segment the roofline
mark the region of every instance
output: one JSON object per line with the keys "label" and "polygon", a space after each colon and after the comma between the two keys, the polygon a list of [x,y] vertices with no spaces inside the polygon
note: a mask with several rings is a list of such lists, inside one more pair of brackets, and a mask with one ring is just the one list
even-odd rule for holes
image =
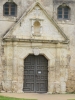
{"label": "roofline", "polygon": [[22,23],[23,19],[23,17],[25,17],[33,10],[36,5],[38,5],[43,11],[46,15],[48,19],[52,22],[58,31],[59,33],[60,31],[61,35],[65,38],[65,42],[66,41],[70,40],[68,38],[63,31],[58,25],[54,19],[50,17],[50,14],[48,13],[47,12],[44,8],[42,4],[41,5],[38,1],[34,3],[33,2],[32,6],[28,7],[30,8],[26,10],[28,11],[24,11],[26,12],[22,15],[22,18],[21,16],[17,23],[13,24],[13,25],[9,30],[4,36],[3,38],[6,38],[8,35],[9,34],[12,32],[13,32],[13,31],[17,26],[18,24]]}

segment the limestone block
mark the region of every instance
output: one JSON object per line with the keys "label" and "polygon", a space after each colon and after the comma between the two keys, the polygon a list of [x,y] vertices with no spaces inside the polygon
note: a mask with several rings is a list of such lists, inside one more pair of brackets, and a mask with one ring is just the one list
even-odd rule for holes
{"label": "limestone block", "polygon": [[6,80],[7,78],[7,72],[6,68],[3,72],[3,79]]}
{"label": "limestone block", "polygon": [[66,91],[66,82],[62,81],[64,82],[60,82],[61,92],[61,93],[65,93]]}
{"label": "limestone block", "polygon": [[8,75],[7,73],[7,76],[8,80],[12,80],[12,75],[10,74]]}
{"label": "limestone block", "polygon": [[10,81],[2,81],[2,90],[6,92],[8,92],[12,91],[11,85],[12,87],[12,82]]}
{"label": "limestone block", "polygon": [[73,93],[75,91],[71,88],[67,88],[66,91],[69,93]]}
{"label": "limestone block", "polygon": [[2,57],[2,65],[5,66],[7,65],[7,61],[5,57]]}
{"label": "limestone block", "polygon": [[49,82],[48,88],[48,92],[52,94],[54,90],[54,84],[56,83],[52,82]]}
{"label": "limestone block", "polygon": [[14,75],[12,75],[13,80],[16,81],[18,80],[18,74],[17,73],[15,74],[14,72]]}
{"label": "limestone block", "polygon": [[75,81],[73,81],[72,88],[72,89],[75,93]]}
{"label": "limestone block", "polygon": [[21,93],[23,92],[23,82],[22,81],[18,81],[18,91],[16,92]]}
{"label": "limestone block", "polygon": [[24,66],[23,61],[23,59],[18,59],[18,66]]}
{"label": "limestone block", "polygon": [[13,64],[14,68],[15,66],[14,71],[15,71],[17,67],[18,61],[16,57],[14,57],[13,61],[14,59]]}
{"label": "limestone block", "polygon": [[65,77],[60,76],[60,80],[61,82],[65,81]]}
{"label": "limestone block", "polygon": [[71,80],[71,86],[73,89],[75,82],[75,81]]}
{"label": "limestone block", "polygon": [[68,74],[68,68],[66,68],[65,71],[65,78],[64,76],[65,80],[64,79],[65,83],[68,79],[69,75],[68,76],[69,72]]}
{"label": "limestone block", "polygon": [[0,81],[0,93],[2,90],[2,83]]}
{"label": "limestone block", "polygon": [[13,64],[13,59],[9,58],[7,60],[7,66],[12,66]]}
{"label": "limestone block", "polygon": [[75,81],[75,76],[74,74],[71,78],[71,79]]}
{"label": "limestone block", "polygon": [[22,76],[18,76],[18,81],[24,82],[23,81],[23,77]]}
{"label": "limestone block", "polygon": [[0,81],[2,81],[3,77],[1,73],[0,77]]}
{"label": "limestone block", "polygon": [[66,84],[67,86],[67,90],[66,88],[67,92],[73,93],[71,92],[75,92],[75,81],[69,80],[68,80]]}
{"label": "limestone block", "polygon": [[[51,1],[49,0],[41,0],[45,6],[48,6],[46,7],[50,6],[51,3],[52,5],[52,0]],[[51,8],[52,10],[52,7]]]}
{"label": "limestone block", "polygon": [[22,66],[18,66],[18,74],[19,74],[23,73],[24,69],[24,67]]}
{"label": "limestone block", "polygon": [[49,77],[50,79],[48,80],[52,81],[55,81],[55,71],[50,71]]}
{"label": "limestone block", "polygon": [[68,80],[66,83],[67,88],[71,87],[71,80]]}
{"label": "limestone block", "polygon": [[55,83],[56,93],[60,93],[61,89],[60,86],[60,82],[56,81]]}
{"label": "limestone block", "polygon": [[12,81],[12,92],[15,93],[17,92],[18,88],[18,86],[17,81]]}
{"label": "limestone block", "polygon": [[58,81],[60,80],[60,71],[56,71],[55,75],[56,79],[55,77],[56,81]]}

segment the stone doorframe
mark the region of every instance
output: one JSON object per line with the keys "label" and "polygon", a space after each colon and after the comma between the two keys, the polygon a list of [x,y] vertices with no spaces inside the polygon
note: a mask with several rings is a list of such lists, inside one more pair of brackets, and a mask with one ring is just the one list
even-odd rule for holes
{"label": "stone doorframe", "polygon": [[[17,45],[13,45],[15,46],[13,48],[10,44],[10,48],[9,46],[7,47],[5,47],[5,51],[9,51],[4,53],[6,54],[5,55],[7,56],[5,56],[7,60],[8,61],[6,66],[3,66],[7,69],[4,70],[5,72],[3,80],[4,84],[3,82],[3,90],[6,92],[10,92],[8,91],[15,92],[19,92],[19,93],[23,92],[23,80],[24,74],[23,76],[24,72],[24,59],[30,54],[34,54],[33,52],[33,48],[29,47],[25,47],[23,46],[21,47]],[[48,61],[48,72],[49,70],[48,75],[48,93],[65,93],[66,89],[66,82],[68,78],[68,70],[67,66],[68,68],[67,62],[68,62],[67,60],[69,59],[66,58],[67,57],[67,49],[62,47],[63,48],[58,47],[60,48],[57,47],[57,48],[54,47],[53,49],[49,48],[39,48],[39,55],[43,55]],[[64,58],[62,60],[61,57],[62,55]],[[64,50],[63,54],[61,51],[61,50]],[[10,57],[10,52],[13,55],[11,56]],[[65,52],[66,57],[65,56],[64,57],[64,52]],[[59,62],[59,60],[61,65],[60,67]],[[61,77],[60,79],[60,75],[62,75]],[[63,61],[63,66],[62,64]]]}
{"label": "stone doorframe", "polygon": [[[20,93],[23,92],[23,83],[24,71],[23,73],[24,69],[24,60],[29,54],[33,54],[34,53],[30,53],[30,52],[26,54],[26,51],[24,55],[24,52],[22,56],[20,56],[21,58],[17,61],[19,62],[19,66],[17,67],[19,67],[18,76],[18,91],[16,91]],[[52,91],[51,88],[52,87],[50,83],[54,84],[51,82],[49,81],[51,81],[50,76],[51,78],[50,73],[51,73],[50,69],[51,65],[53,68],[53,64],[55,64],[55,59],[53,55],[52,54],[51,55],[49,51],[49,53],[43,52],[44,53],[40,53],[39,55],[43,55],[48,61],[48,93],[50,93]],[[21,74],[21,72],[22,72],[22,73]]]}

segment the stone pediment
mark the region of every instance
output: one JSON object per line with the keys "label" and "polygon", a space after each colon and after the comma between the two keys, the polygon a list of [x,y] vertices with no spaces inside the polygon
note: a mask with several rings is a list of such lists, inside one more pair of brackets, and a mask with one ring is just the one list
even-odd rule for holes
{"label": "stone pediment", "polygon": [[19,21],[15,23],[5,35],[3,38],[3,40],[8,41],[24,41],[41,42],[41,41],[44,42],[50,42],[48,41],[55,43],[57,42],[68,43],[69,40],[62,30],[57,24],[55,20],[54,22],[54,19],[50,17],[50,16],[44,8],[45,7],[38,2],[37,2],[33,4],[22,16],[19,20]]}

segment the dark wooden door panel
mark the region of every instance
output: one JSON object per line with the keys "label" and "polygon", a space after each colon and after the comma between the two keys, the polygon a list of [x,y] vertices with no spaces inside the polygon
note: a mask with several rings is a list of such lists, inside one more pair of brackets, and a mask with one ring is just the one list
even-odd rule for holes
{"label": "dark wooden door panel", "polygon": [[48,62],[46,58],[45,57],[40,55],[40,56],[37,57],[36,55],[36,77],[37,75],[36,82],[36,91],[39,92],[47,92],[47,91],[48,81],[47,83],[48,79],[48,71],[47,67],[48,69],[47,65],[48,67]]}
{"label": "dark wooden door panel", "polygon": [[30,55],[25,59],[24,63],[25,67],[24,65],[24,79],[23,90],[29,92],[27,91],[32,92],[34,91],[34,86],[35,80],[34,82],[35,78],[34,80],[35,72],[35,64],[33,63],[34,61],[34,57],[32,60],[32,55]]}
{"label": "dark wooden door panel", "polygon": [[[42,82],[37,82],[36,85],[36,92],[43,92],[43,93],[47,92],[47,85],[48,87],[47,83],[44,82],[46,81],[40,81]],[[39,88],[38,89],[38,87],[39,87]]]}
{"label": "dark wooden door panel", "polygon": [[23,90],[27,92],[27,91],[32,92],[47,92],[48,84],[48,62],[46,58],[44,56],[40,55],[38,56],[30,55],[25,59],[24,63],[25,67],[24,68],[24,79]]}

